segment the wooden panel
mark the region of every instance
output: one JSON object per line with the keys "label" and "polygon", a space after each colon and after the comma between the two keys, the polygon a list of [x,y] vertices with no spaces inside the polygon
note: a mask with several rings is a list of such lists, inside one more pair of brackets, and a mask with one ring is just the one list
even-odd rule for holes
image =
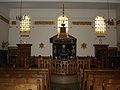
{"label": "wooden panel", "polygon": [[108,46],[110,45],[104,44],[94,44],[95,50],[95,56],[97,60],[98,66],[98,68],[106,68],[108,64],[108,58],[107,60],[108,56]]}
{"label": "wooden panel", "polygon": [[0,19],[6,23],[9,24],[9,20],[4,17],[5,16],[0,15]]}
{"label": "wooden panel", "polygon": [[6,50],[0,50],[0,66],[4,66],[2,67],[6,66],[7,62],[7,55],[8,51]]}
{"label": "wooden panel", "polygon": [[73,21],[72,24],[75,25],[92,25],[92,22],[85,22]]}
{"label": "wooden panel", "polygon": [[32,44],[17,44],[18,48],[18,55],[17,66],[20,67],[24,67],[25,65],[25,60],[31,56],[31,48]]}
{"label": "wooden panel", "polygon": [[97,36],[99,39],[99,37],[103,37],[104,38],[106,36]]}
{"label": "wooden panel", "polygon": [[20,37],[29,37],[29,35],[20,35]]}
{"label": "wooden panel", "polygon": [[58,74],[61,75],[59,74],[64,75],[66,74],[67,75],[77,74],[77,63],[76,59],[64,61],[59,61],[61,60],[53,59],[55,60],[51,60],[51,73],[54,74]]}
{"label": "wooden panel", "polygon": [[53,25],[55,23],[52,21],[35,21],[34,24],[37,25]]}
{"label": "wooden panel", "polygon": [[8,47],[8,60],[9,66],[15,67],[16,62],[17,58],[17,50],[18,52],[17,47]]}

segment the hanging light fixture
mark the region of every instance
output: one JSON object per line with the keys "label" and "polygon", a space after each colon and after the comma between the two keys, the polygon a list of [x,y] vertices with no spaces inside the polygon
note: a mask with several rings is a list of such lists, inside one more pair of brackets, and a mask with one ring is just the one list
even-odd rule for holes
{"label": "hanging light fixture", "polygon": [[63,3],[62,15],[58,17],[58,30],[57,30],[59,34],[61,30],[59,29],[64,26],[65,29],[66,27],[66,33],[68,33],[68,20],[67,16],[64,15],[64,5]]}
{"label": "hanging light fixture", "polygon": [[107,7],[107,19],[105,19],[105,18],[101,16],[97,16],[95,19],[95,32],[98,33],[105,33],[107,29],[109,29],[108,25],[114,25],[114,21],[113,18],[110,18],[110,5],[109,0],[107,0],[107,5],[106,3]]}
{"label": "hanging light fixture", "polygon": [[114,25],[114,21],[113,18],[110,18],[110,5],[109,0],[107,0],[107,8],[108,10],[107,14],[108,12],[108,17],[106,21],[107,24],[110,25]]}
{"label": "hanging light fixture", "polygon": [[[21,21],[24,19],[22,15],[22,4],[23,4],[22,0],[21,0],[20,5],[20,15],[18,16],[16,16],[16,20]],[[26,15],[25,14],[25,16],[26,16]]]}

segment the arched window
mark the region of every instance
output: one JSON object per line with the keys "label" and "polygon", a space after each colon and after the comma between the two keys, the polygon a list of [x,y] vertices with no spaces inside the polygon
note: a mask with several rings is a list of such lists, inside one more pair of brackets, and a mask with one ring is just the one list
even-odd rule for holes
{"label": "arched window", "polygon": [[26,15],[24,15],[23,17],[22,15],[22,20],[20,22],[20,32],[30,32],[30,23],[31,25],[30,17]]}
{"label": "arched window", "polygon": [[63,16],[59,16],[58,19],[58,30],[57,28],[59,34],[60,32],[60,27],[62,27],[61,23],[62,24],[65,24],[66,29],[66,33],[68,33],[68,18],[67,17],[62,15]]}
{"label": "arched window", "polygon": [[106,31],[106,25],[104,17],[100,16],[97,16],[95,19],[95,32],[98,33],[105,33]]}

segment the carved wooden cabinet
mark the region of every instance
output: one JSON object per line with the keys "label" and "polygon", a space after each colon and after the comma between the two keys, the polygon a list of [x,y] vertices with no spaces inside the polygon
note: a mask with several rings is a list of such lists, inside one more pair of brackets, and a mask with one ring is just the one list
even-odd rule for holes
{"label": "carved wooden cabinet", "polygon": [[76,58],[76,44],[74,43],[69,43],[65,42],[67,43],[53,43],[53,57],[54,59],[67,60],[71,59]]}
{"label": "carved wooden cabinet", "polygon": [[53,53],[53,59],[65,60],[69,60],[75,58],[76,58],[76,43],[77,39],[74,37],[66,33],[66,28],[65,26],[64,28],[65,24],[60,24],[64,27],[60,27],[60,33],[50,38],[50,43],[53,43],[53,51],[52,49]]}
{"label": "carved wooden cabinet", "polygon": [[94,44],[95,50],[95,55],[97,62],[96,60],[98,68],[107,68],[108,62],[108,46],[110,45],[104,44]]}
{"label": "carved wooden cabinet", "polygon": [[118,52],[117,47],[109,47],[108,50],[109,54],[108,52],[108,57],[116,57],[117,55],[117,50]]}
{"label": "carved wooden cabinet", "polygon": [[8,47],[8,63],[10,67],[12,66],[13,68],[15,64],[16,66],[16,63],[18,55],[18,51],[17,47]]}
{"label": "carved wooden cabinet", "polygon": [[19,67],[24,67],[25,63],[25,59],[30,57],[31,55],[31,48],[32,44],[17,44],[18,48],[18,52],[17,65]]}
{"label": "carved wooden cabinet", "polygon": [[57,36],[57,35],[51,38],[50,37],[50,42],[53,43],[53,59],[65,60],[69,60],[75,58],[76,58],[76,41],[78,40],[70,35],[67,36],[66,34],[62,34],[61,36],[60,34],[58,39]]}

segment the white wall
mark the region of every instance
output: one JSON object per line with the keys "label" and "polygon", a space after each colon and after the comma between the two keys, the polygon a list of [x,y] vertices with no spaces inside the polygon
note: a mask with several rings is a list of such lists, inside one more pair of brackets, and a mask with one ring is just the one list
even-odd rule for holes
{"label": "white wall", "polygon": [[[0,20],[0,49],[1,47],[1,42],[4,41],[8,41],[9,28],[9,24],[5,23],[4,21]],[[1,8],[0,9],[0,15],[4,16],[5,18],[9,20],[9,9]]]}
{"label": "white wall", "polygon": [[[118,25],[117,26],[117,43],[120,43],[120,24]],[[118,21],[119,19],[120,21],[120,9],[117,9],[116,16]]]}
{"label": "white wall", "polygon": [[[93,44],[98,44],[99,42],[98,38],[96,37],[97,35],[94,31],[94,20],[97,15],[101,15],[107,18],[107,14],[108,15],[106,10],[88,9],[65,9],[65,15],[68,16],[69,20],[69,34],[73,35],[76,39],[77,37],[77,55],[80,56],[94,56],[94,49]],[[30,36],[30,38],[26,39],[29,41],[26,43],[32,43],[32,55],[52,55],[52,44],[50,44],[49,38],[57,34],[57,17],[61,15],[62,14],[62,10],[60,9],[24,9],[23,12],[24,14],[24,12],[29,15],[30,15],[32,23],[31,31]],[[12,47],[14,45],[21,42],[19,42],[21,38],[20,37],[19,28],[16,27],[20,25],[18,24],[16,25],[10,25],[11,27],[9,31],[9,41]],[[109,44],[111,46],[116,46],[116,31],[115,26],[110,26],[110,29],[106,31],[108,32],[104,34],[107,37],[103,39],[103,43],[105,44]],[[50,20],[55,21],[55,24],[53,25],[35,25],[34,26],[33,21],[37,21],[38,20],[45,20],[49,21]],[[88,21],[93,22],[93,25],[72,25],[71,22],[73,21]],[[11,21],[15,20],[15,16],[18,15],[19,15],[19,10],[15,9],[11,9],[10,11],[10,15]],[[116,18],[116,12],[115,10],[111,10],[110,13],[111,13],[110,16],[114,18]],[[82,43],[86,43],[87,45],[87,49],[84,50],[80,48]],[[41,49],[40,50],[39,45],[41,42],[45,44],[45,48]]]}
{"label": "white wall", "polygon": [[[118,49],[120,52],[120,25],[119,23],[116,27],[117,31],[117,39]],[[116,19],[117,21],[120,20],[120,9],[119,7],[116,11]]]}

